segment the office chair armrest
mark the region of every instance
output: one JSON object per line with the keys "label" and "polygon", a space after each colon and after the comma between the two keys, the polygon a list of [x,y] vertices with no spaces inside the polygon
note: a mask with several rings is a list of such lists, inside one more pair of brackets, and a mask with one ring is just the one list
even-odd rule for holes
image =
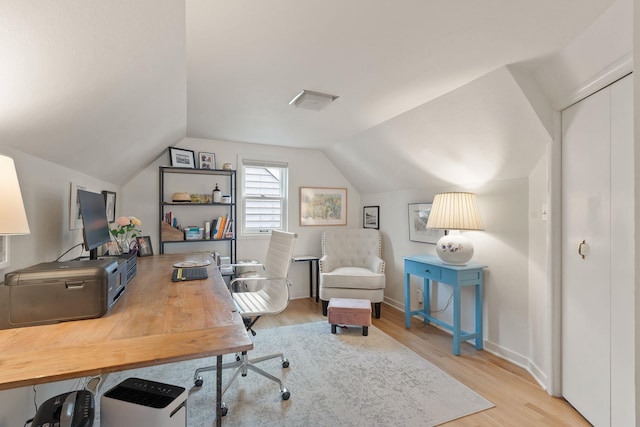
{"label": "office chair armrest", "polygon": [[260,263],[236,263],[232,264],[223,264],[226,265],[234,267],[262,267],[264,270],[264,264]]}
{"label": "office chair armrest", "polygon": [[251,281],[260,281],[267,280],[267,278],[263,277],[241,277],[233,279],[232,279],[230,283],[229,284],[229,292],[234,293],[237,288],[236,289],[236,284],[239,283]]}

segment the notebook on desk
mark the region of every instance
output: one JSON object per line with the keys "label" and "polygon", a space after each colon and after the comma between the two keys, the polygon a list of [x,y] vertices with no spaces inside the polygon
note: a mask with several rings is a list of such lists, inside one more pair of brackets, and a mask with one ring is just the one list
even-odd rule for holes
{"label": "notebook on desk", "polygon": [[196,280],[204,279],[208,278],[207,268],[202,267],[193,267],[189,268],[178,268],[174,269],[172,276],[172,281],[177,282],[181,281]]}

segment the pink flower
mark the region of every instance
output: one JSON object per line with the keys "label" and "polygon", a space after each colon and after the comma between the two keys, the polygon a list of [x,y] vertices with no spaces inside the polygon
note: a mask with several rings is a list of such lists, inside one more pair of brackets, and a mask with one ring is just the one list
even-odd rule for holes
{"label": "pink flower", "polygon": [[126,226],[130,224],[131,222],[129,218],[124,216],[120,216],[122,217],[118,217],[116,221],[118,225],[122,226]]}

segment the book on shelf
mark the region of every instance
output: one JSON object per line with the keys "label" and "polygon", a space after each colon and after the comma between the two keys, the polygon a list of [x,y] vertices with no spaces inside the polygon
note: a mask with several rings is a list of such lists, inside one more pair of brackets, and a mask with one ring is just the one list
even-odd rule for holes
{"label": "book on shelf", "polygon": [[210,237],[211,239],[215,239],[217,227],[218,218],[213,218],[211,221],[210,233]]}

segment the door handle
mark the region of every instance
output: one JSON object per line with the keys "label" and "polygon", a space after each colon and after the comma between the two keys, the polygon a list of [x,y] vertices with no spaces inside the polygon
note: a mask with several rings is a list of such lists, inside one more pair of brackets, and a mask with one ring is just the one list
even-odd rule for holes
{"label": "door handle", "polygon": [[589,251],[589,247],[585,240],[583,239],[581,243],[579,244],[578,249],[578,254],[583,258],[581,259],[585,259],[585,256],[588,255]]}

